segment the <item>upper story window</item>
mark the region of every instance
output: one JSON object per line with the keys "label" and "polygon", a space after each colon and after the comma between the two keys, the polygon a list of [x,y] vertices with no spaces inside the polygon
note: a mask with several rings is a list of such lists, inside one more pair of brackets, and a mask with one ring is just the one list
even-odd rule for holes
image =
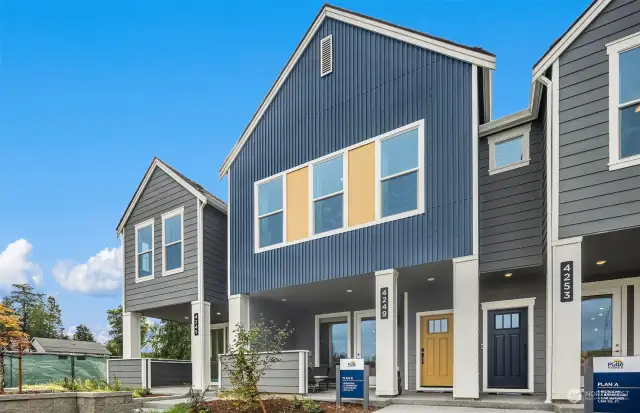
{"label": "upper story window", "polygon": [[183,225],[184,207],[175,210],[162,215],[163,251],[163,275],[168,275],[181,272],[183,271],[183,259],[184,255],[183,244]]}
{"label": "upper story window", "polygon": [[489,174],[491,175],[529,165],[529,137],[531,124],[527,124],[522,126],[499,133],[488,138],[489,152]]}
{"label": "upper story window", "polygon": [[609,166],[612,170],[640,164],[640,32],[606,45],[609,58],[609,138],[610,160]]}
{"label": "upper story window", "polygon": [[258,233],[259,241],[258,243],[260,248],[276,244],[282,243],[283,239],[283,226],[284,222],[283,217],[284,213],[283,190],[283,179],[280,175],[280,177],[258,185],[258,197],[257,201],[258,219]]}
{"label": "upper story window", "polygon": [[136,265],[136,280],[139,281],[153,278],[154,274],[153,270],[154,252],[154,222],[152,218],[151,220],[135,225]]}
{"label": "upper story window", "polygon": [[344,206],[343,183],[343,156],[339,155],[331,159],[313,165],[313,219],[314,233],[321,233],[337,229],[342,228],[344,224],[343,212]]}
{"label": "upper story window", "polygon": [[418,128],[381,140],[381,173],[380,177],[381,183],[381,217],[386,217],[418,209],[419,179],[419,139]]}

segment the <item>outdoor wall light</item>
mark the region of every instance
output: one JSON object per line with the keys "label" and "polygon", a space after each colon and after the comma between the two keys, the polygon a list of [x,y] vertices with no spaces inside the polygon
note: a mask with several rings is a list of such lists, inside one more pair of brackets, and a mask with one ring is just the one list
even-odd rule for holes
{"label": "outdoor wall light", "polygon": [[351,289],[347,289],[346,291],[347,293],[351,293],[354,291]]}
{"label": "outdoor wall light", "polygon": [[503,275],[507,278],[509,278],[514,274],[510,273],[506,273]]}
{"label": "outdoor wall light", "polygon": [[608,261],[604,260],[600,260],[595,263],[600,266],[605,264]]}
{"label": "outdoor wall light", "polygon": [[430,282],[435,280],[435,278],[433,277],[431,277],[426,280]]}
{"label": "outdoor wall light", "polygon": [[281,300],[282,302],[286,302],[288,300],[286,298],[282,298]]}
{"label": "outdoor wall light", "polygon": [[217,312],[216,315],[221,315],[221,312]]}

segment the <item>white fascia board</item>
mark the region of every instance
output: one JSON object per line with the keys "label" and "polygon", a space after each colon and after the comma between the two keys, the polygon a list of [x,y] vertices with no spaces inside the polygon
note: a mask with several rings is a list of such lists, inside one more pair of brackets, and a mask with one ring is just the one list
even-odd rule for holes
{"label": "white fascia board", "polygon": [[203,194],[188,183],[178,175],[170,168],[156,157],[146,172],[146,173],[142,182],[139,186],[120,224],[117,229],[116,236],[118,236],[123,230],[130,216],[142,193],[146,187],[152,175],[156,168],[159,168],[191,193],[198,199],[206,203],[207,199]]}
{"label": "white fascia board", "polygon": [[495,69],[496,58],[493,56],[435,39],[415,32],[382,22],[378,20],[336,9],[326,5],[311,26],[262,102],[240,138],[233,147],[231,151],[224,161],[219,171],[219,177],[221,181],[228,172],[233,162],[266,111],[311,41],[322,23],[328,17],[411,44],[489,69]]}
{"label": "white fascia board", "polygon": [[529,107],[518,112],[505,116],[479,126],[479,137],[481,138],[533,121],[538,117],[542,93],[542,88],[537,81],[531,84]]}
{"label": "white fascia board", "polygon": [[598,0],[593,3],[579,20],[575,23],[571,29],[560,38],[557,42],[532,69],[532,77],[534,80],[541,76],[553,63],[578,37],[593,21],[609,4],[613,0]]}

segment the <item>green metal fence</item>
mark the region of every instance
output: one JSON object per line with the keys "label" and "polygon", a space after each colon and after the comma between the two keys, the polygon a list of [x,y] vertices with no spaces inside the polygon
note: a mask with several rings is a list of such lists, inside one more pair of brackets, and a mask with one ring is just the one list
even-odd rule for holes
{"label": "green metal fence", "polygon": [[[59,354],[33,353],[25,353],[22,357],[23,384],[43,384],[63,380],[65,377],[69,379],[87,379],[92,378],[98,380],[106,380],[107,358],[103,357],[91,356]],[[18,357],[17,353],[5,353],[4,357],[5,375],[5,387],[17,387],[18,383]]]}

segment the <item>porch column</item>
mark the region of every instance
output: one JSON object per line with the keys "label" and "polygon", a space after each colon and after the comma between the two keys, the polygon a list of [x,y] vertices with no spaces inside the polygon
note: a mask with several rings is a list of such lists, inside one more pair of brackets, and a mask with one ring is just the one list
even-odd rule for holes
{"label": "porch column", "polygon": [[238,325],[241,324],[246,328],[250,328],[250,299],[249,295],[240,294],[229,297],[229,343],[231,347],[236,342],[236,335],[235,331]]}
{"label": "porch column", "polygon": [[551,298],[553,304],[552,329],[552,400],[570,400],[573,394],[579,397],[581,385],[580,372],[582,290],[581,249],[582,237],[554,241],[553,246],[553,267],[552,288],[553,294]]}
{"label": "porch column", "polygon": [[375,272],[376,284],[376,290],[375,294],[376,308],[376,396],[396,396],[398,393],[397,370],[397,280],[398,273],[395,269],[389,269]]}
{"label": "porch column", "polygon": [[123,359],[140,358],[141,356],[141,339],[140,334],[141,317],[140,313],[130,312],[123,312]]}
{"label": "porch column", "polygon": [[203,301],[193,301],[191,304],[191,351],[192,373],[192,385],[194,389],[204,391],[211,385],[211,337],[210,314],[210,303]]}
{"label": "porch column", "polygon": [[454,398],[462,398],[475,399],[479,398],[479,288],[479,264],[477,256],[468,256],[453,259],[453,304],[454,308],[453,319],[454,344],[453,391]]}

